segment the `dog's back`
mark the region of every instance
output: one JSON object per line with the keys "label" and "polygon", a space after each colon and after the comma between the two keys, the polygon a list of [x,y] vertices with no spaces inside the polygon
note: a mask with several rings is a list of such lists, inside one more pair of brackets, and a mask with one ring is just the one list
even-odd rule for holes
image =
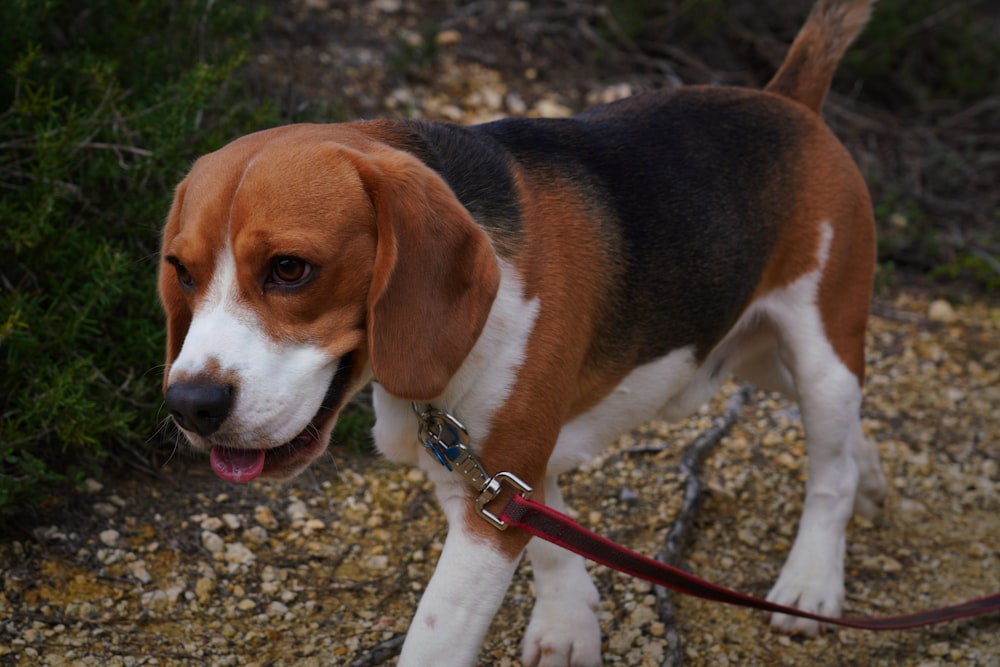
{"label": "dog's back", "polygon": [[[604,270],[611,305],[604,308],[597,338],[615,335],[615,348],[598,350],[601,365],[627,367],[656,359],[670,350],[693,344],[701,357],[720,341],[762,286],[762,275],[784,246],[779,240],[803,220],[800,203],[789,200],[789,193],[816,192],[815,183],[836,172],[836,180],[850,179],[861,200],[821,202],[813,213],[827,218],[835,227],[857,226],[847,234],[863,244],[873,241],[864,185],[846,151],[817,115],[839,60],[868,17],[871,0],[820,1],[800,31],[783,64],[764,91],[720,86],[695,86],[654,91],[596,107],[568,119],[510,118],[470,127],[415,121],[375,121],[394,146],[412,153],[441,175],[476,220],[488,230],[500,254],[512,258],[521,251],[525,225],[560,225],[559,219],[526,220],[521,204],[528,190],[561,190],[587,205],[586,217],[593,222],[605,254],[611,258]],[[706,305],[692,313],[687,293],[689,284],[700,284]],[[744,279],[737,282],[714,280],[721,268]],[[851,351],[852,369],[859,370],[859,352]],[[637,327],[633,312],[649,313]],[[801,238],[788,251],[801,253]]]}

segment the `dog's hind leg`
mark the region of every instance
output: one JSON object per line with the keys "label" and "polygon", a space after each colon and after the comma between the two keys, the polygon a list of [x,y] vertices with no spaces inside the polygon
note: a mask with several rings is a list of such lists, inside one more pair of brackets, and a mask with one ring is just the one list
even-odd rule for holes
{"label": "dog's hind leg", "polygon": [[[824,313],[818,291],[823,272],[817,269],[765,298],[762,306],[776,334],[777,346],[773,359],[782,364],[789,373],[772,373],[771,377],[789,377],[802,414],[808,459],[808,482],[796,540],[768,600],[823,615],[840,616],[844,595],[843,572],[846,525],[856,508],[867,510],[884,494],[884,480],[877,462],[877,451],[864,437],[860,424],[861,381],[856,357],[843,351],[848,348],[863,358],[864,309],[857,316],[862,322],[831,333],[829,313]],[[771,625],[785,632],[815,634],[821,626],[816,622],[775,613]],[[850,340],[841,334],[849,330]]]}

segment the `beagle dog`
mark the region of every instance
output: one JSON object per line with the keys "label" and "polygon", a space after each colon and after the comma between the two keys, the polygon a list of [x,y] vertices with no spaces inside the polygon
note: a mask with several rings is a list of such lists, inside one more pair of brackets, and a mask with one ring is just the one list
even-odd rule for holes
{"label": "beagle dog", "polygon": [[[533,564],[537,598],[522,646],[525,665],[600,665],[599,594],[579,557],[516,530],[498,530],[477,513],[473,488],[422,450],[414,404],[451,414],[469,430],[469,449],[488,473],[510,472],[534,488],[536,498],[562,509],[557,476],[598,453],[620,433],[648,419],[682,417],[702,405],[731,373],[792,396],[800,403],[807,443],[808,479],[798,536],[768,599],[813,612],[838,616],[842,605],[845,526],[853,512],[873,515],[886,493],[876,447],[863,435],[860,420],[866,323],[875,263],[873,211],[865,183],[848,153],[818,116],[836,65],[869,16],[871,0],[819,0],[766,89],[698,86],[652,92],[594,108],[568,119],[511,118],[469,127],[420,121],[386,120],[281,127],[251,134],[199,159],[179,186],[164,230],[159,288],[167,319],[165,405],[194,448],[209,452],[213,471],[230,482],[295,476],[324,452],[339,411],[353,393],[374,380],[375,444],[390,459],[425,468],[450,525],[443,552],[411,623],[399,665],[471,665],[525,549]],[[770,622],[782,631],[815,634],[819,624],[778,614]],[[506,487],[492,506],[498,512],[512,490]]]}

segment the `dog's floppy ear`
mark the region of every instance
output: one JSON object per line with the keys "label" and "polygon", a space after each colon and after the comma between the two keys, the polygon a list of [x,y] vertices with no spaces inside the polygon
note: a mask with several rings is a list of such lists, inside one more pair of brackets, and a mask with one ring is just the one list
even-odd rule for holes
{"label": "dog's floppy ear", "polygon": [[371,363],[376,379],[390,394],[409,400],[428,401],[440,395],[479,337],[499,287],[500,269],[487,234],[478,226],[439,175],[414,157],[402,151],[388,151],[354,160],[375,209],[378,238],[373,278],[368,298],[367,330]]}

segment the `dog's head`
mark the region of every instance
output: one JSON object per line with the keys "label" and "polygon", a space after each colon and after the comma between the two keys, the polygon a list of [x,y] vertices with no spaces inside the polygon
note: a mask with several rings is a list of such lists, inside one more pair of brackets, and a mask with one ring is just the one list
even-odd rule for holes
{"label": "dog's head", "polygon": [[250,135],[198,160],[178,189],[164,230],[158,290],[167,315],[165,406],[196,449],[211,450],[212,467],[222,478],[244,482],[261,475],[283,479],[297,474],[325,450],[339,411],[350,396],[373,375],[390,394],[426,402],[440,394],[477,339],[496,293],[500,274],[489,240],[439,176],[410,154],[391,148],[353,126],[287,126]]}

